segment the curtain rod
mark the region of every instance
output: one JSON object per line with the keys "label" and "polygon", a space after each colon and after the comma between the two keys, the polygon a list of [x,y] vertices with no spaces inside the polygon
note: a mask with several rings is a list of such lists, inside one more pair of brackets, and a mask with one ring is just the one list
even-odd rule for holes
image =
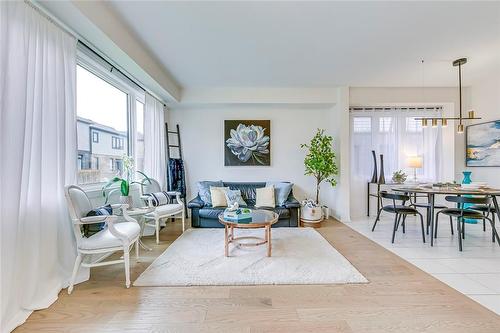
{"label": "curtain rod", "polygon": [[113,72],[113,69],[117,71],[145,92],[147,91],[146,89],[139,84],[134,80],[124,73],[118,68],[113,64],[98,53],[84,42],[79,39],[78,38],[78,43],[80,44],[90,51],[95,55],[105,62],[110,66],[111,66]]}
{"label": "curtain rod", "polygon": [[353,106],[349,107],[350,112],[351,111],[375,110],[377,111],[390,110],[441,110],[444,108],[441,106]]}
{"label": "curtain rod", "polygon": [[[122,75],[132,82],[145,92],[149,93],[156,98],[151,92],[143,87],[143,85],[138,83],[137,80],[131,79],[129,75],[127,75],[116,65],[107,59],[97,52],[98,48],[93,45],[77,33],[68,27],[58,19],[56,18],[47,10],[31,0],[24,0],[24,3],[29,6],[50,22],[59,28],[63,31],[76,39],[78,43],[82,44],[82,45],[108,64],[114,69],[118,71]],[[160,100],[165,108],[167,104]],[[92,45],[92,47],[88,45]]]}

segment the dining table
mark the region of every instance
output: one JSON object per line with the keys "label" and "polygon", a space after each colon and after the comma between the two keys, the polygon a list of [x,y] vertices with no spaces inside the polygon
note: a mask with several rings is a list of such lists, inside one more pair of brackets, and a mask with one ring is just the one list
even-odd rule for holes
{"label": "dining table", "polygon": [[466,195],[481,196],[487,196],[491,197],[499,222],[500,220],[500,210],[497,198],[500,194],[500,189],[490,188],[473,188],[451,187],[417,186],[410,186],[406,187],[397,187],[390,189],[393,191],[412,195],[417,194],[422,194],[427,195],[430,208],[430,230],[431,246],[433,246],[434,240],[433,234],[434,232],[434,215],[435,199],[436,195],[447,195],[462,196]]}

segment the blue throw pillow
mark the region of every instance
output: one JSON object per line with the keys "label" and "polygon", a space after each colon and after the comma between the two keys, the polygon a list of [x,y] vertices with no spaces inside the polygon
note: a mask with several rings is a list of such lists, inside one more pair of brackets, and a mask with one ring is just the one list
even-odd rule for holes
{"label": "blue throw pillow", "polygon": [[228,206],[232,205],[234,202],[238,202],[239,207],[247,206],[247,204],[242,197],[241,191],[239,190],[231,190],[229,189],[225,191],[225,195],[227,203]]}
{"label": "blue throw pillow", "polygon": [[[104,229],[105,224],[104,222],[102,223],[89,224],[83,225],[83,233],[85,237],[89,237],[94,234]],[[113,210],[110,204],[103,206],[94,209],[88,212],[86,216],[88,217],[93,216],[102,216],[106,215],[107,216],[112,215],[113,211]]]}
{"label": "blue throw pillow", "polygon": [[197,182],[197,185],[200,198],[204,201],[205,204],[212,205],[210,190],[210,187],[223,187],[223,182],[221,181],[199,181],[201,182]]}
{"label": "blue throw pillow", "polygon": [[275,200],[276,206],[283,206],[291,192],[293,185],[293,183],[285,182],[266,182],[266,187],[271,185],[274,186],[275,192]]}

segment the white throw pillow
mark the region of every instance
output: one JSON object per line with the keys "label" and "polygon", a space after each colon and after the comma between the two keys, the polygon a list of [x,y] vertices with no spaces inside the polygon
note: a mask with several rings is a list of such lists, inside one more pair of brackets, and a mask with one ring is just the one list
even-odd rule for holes
{"label": "white throw pillow", "polygon": [[258,188],[256,190],[256,202],[255,206],[258,207],[275,207],[275,197],[274,186],[268,186],[270,187]]}
{"label": "white throw pillow", "polygon": [[227,187],[215,187],[211,186],[210,188],[210,192],[212,204],[212,207],[227,207],[227,203],[225,193],[229,188]]}

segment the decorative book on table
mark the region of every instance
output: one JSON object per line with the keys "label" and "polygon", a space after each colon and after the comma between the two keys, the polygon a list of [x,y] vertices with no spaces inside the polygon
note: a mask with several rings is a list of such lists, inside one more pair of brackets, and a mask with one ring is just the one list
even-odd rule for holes
{"label": "decorative book on table", "polygon": [[252,217],[251,210],[247,208],[241,208],[234,210],[230,210],[226,209],[223,216],[225,220],[240,223],[247,223],[252,221]]}

